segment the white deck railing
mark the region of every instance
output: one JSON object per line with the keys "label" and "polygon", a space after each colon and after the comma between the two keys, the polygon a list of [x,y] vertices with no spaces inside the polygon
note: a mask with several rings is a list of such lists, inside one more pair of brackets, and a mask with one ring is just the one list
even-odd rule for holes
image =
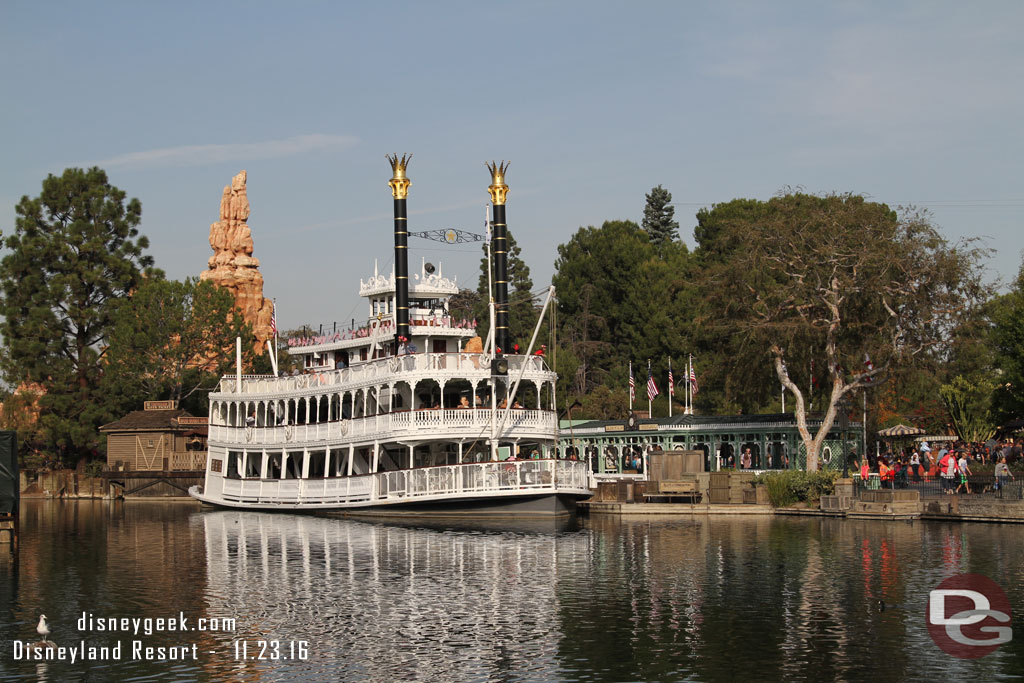
{"label": "white deck railing", "polygon": [[[396,437],[442,435],[454,437],[476,437],[489,432],[492,417],[489,409],[467,409],[421,410],[399,412],[323,423],[266,427],[233,427],[217,425],[209,425],[209,440],[217,443],[245,445],[265,445],[307,443],[346,440],[350,441],[381,437],[392,439]],[[552,411],[512,409],[505,423],[504,434],[523,431],[553,434],[556,428],[556,414]],[[499,410],[496,417],[500,421],[503,410]]]}
{"label": "white deck railing", "polygon": [[[358,364],[348,368],[283,377],[242,376],[240,393],[248,395],[268,395],[350,385],[405,373],[423,372],[440,379],[455,377],[472,377],[483,374],[489,376],[490,370],[490,359],[480,353],[418,353],[409,355],[389,357]],[[546,371],[542,356],[506,356],[509,362],[509,375],[515,377],[525,362],[527,377]],[[235,375],[226,375],[221,379],[217,392],[224,394],[237,394]]]}
{"label": "white deck railing", "polygon": [[587,492],[587,466],[581,461],[527,460],[439,466],[340,478],[271,480],[224,478],[222,496],[226,501],[260,504],[336,504],[370,502],[392,502],[420,499],[444,499],[516,492]]}

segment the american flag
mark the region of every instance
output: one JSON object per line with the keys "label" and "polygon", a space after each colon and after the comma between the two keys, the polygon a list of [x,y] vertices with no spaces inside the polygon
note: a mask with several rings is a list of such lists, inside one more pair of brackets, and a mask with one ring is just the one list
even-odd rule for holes
{"label": "american flag", "polygon": [[649,370],[647,384],[647,392],[649,401],[653,401],[656,396],[660,393],[657,387],[654,379],[651,373],[650,364],[649,365]]}
{"label": "american flag", "polygon": [[671,365],[671,361],[669,361],[668,376],[668,392],[670,396],[674,396],[674,382],[672,370]]}
{"label": "american flag", "polygon": [[691,363],[689,382],[690,380],[692,394],[695,395],[698,393],[698,384],[695,372]]}
{"label": "american flag", "polygon": [[[864,364],[865,368],[865,372],[871,372],[874,368],[873,362],[871,360],[869,354],[865,353],[865,359]],[[866,383],[871,383],[873,379],[871,376],[865,379]]]}
{"label": "american flag", "polygon": [[629,372],[629,385],[630,399],[631,401],[635,400],[635,382],[630,363]]}
{"label": "american flag", "polygon": [[278,330],[277,331],[276,312],[276,303],[272,301],[272,315],[270,324],[271,328],[272,336],[277,336]]}

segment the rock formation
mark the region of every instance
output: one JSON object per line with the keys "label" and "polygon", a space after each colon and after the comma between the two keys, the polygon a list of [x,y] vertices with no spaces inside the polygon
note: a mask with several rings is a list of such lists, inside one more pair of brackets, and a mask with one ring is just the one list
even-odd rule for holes
{"label": "rock formation", "polygon": [[228,290],[233,294],[236,306],[254,329],[257,351],[265,349],[265,341],[271,338],[272,301],[263,298],[263,278],[259,270],[260,261],[253,257],[253,242],[250,230],[246,223],[251,211],[246,191],[247,172],[243,169],[224,189],[220,205],[220,221],[211,224],[209,242],[215,254],[208,261],[209,270],[202,272],[200,277]]}

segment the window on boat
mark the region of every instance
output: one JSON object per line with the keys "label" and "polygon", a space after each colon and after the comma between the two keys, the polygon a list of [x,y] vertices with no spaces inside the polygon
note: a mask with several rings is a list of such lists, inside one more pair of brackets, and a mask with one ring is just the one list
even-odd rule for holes
{"label": "window on boat", "polygon": [[271,452],[267,454],[268,460],[266,478],[271,479],[281,479],[281,470],[282,454],[279,452]]}
{"label": "window on boat", "polygon": [[541,459],[545,457],[543,444],[536,442],[522,442],[518,449],[517,457],[521,459]]}
{"label": "window on boat", "polygon": [[304,455],[302,452],[288,452],[288,456],[286,462],[286,468],[283,479],[295,479],[299,478],[302,470],[302,463]]}
{"label": "window on boat", "polygon": [[228,454],[225,475],[227,478],[240,479],[239,464],[242,453],[234,451],[229,451]]}
{"label": "window on boat", "polygon": [[345,454],[337,449],[331,452],[327,476],[342,476],[345,460]]}
{"label": "window on boat", "polygon": [[261,474],[262,460],[262,454],[259,452],[247,452],[245,460],[245,478],[260,478]]}
{"label": "window on boat", "polygon": [[314,451],[308,454],[309,461],[308,474],[308,478],[322,478],[326,476],[326,451]]}

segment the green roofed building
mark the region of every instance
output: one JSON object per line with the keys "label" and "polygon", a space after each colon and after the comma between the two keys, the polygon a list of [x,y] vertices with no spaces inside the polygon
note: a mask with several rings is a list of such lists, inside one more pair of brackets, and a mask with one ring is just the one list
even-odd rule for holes
{"label": "green roofed building", "polygon": [[[563,420],[559,425],[559,457],[569,457],[573,455],[590,463],[592,471],[598,475],[637,474],[628,462],[635,453],[642,456],[655,449],[673,450],[682,449],[704,451],[704,471],[717,471],[732,464],[741,468],[741,455],[748,446],[751,451],[751,470],[788,469],[802,469],[806,467],[806,451],[801,441],[794,416],[790,413],[779,414],[714,416],[706,415],[683,415],[670,417],[621,420]],[[843,435],[837,420],[830,430],[820,455],[821,469],[842,469]],[[851,421],[846,430],[847,453],[861,453],[862,423]],[[821,417],[809,417],[808,428],[814,434],[822,423]]]}

